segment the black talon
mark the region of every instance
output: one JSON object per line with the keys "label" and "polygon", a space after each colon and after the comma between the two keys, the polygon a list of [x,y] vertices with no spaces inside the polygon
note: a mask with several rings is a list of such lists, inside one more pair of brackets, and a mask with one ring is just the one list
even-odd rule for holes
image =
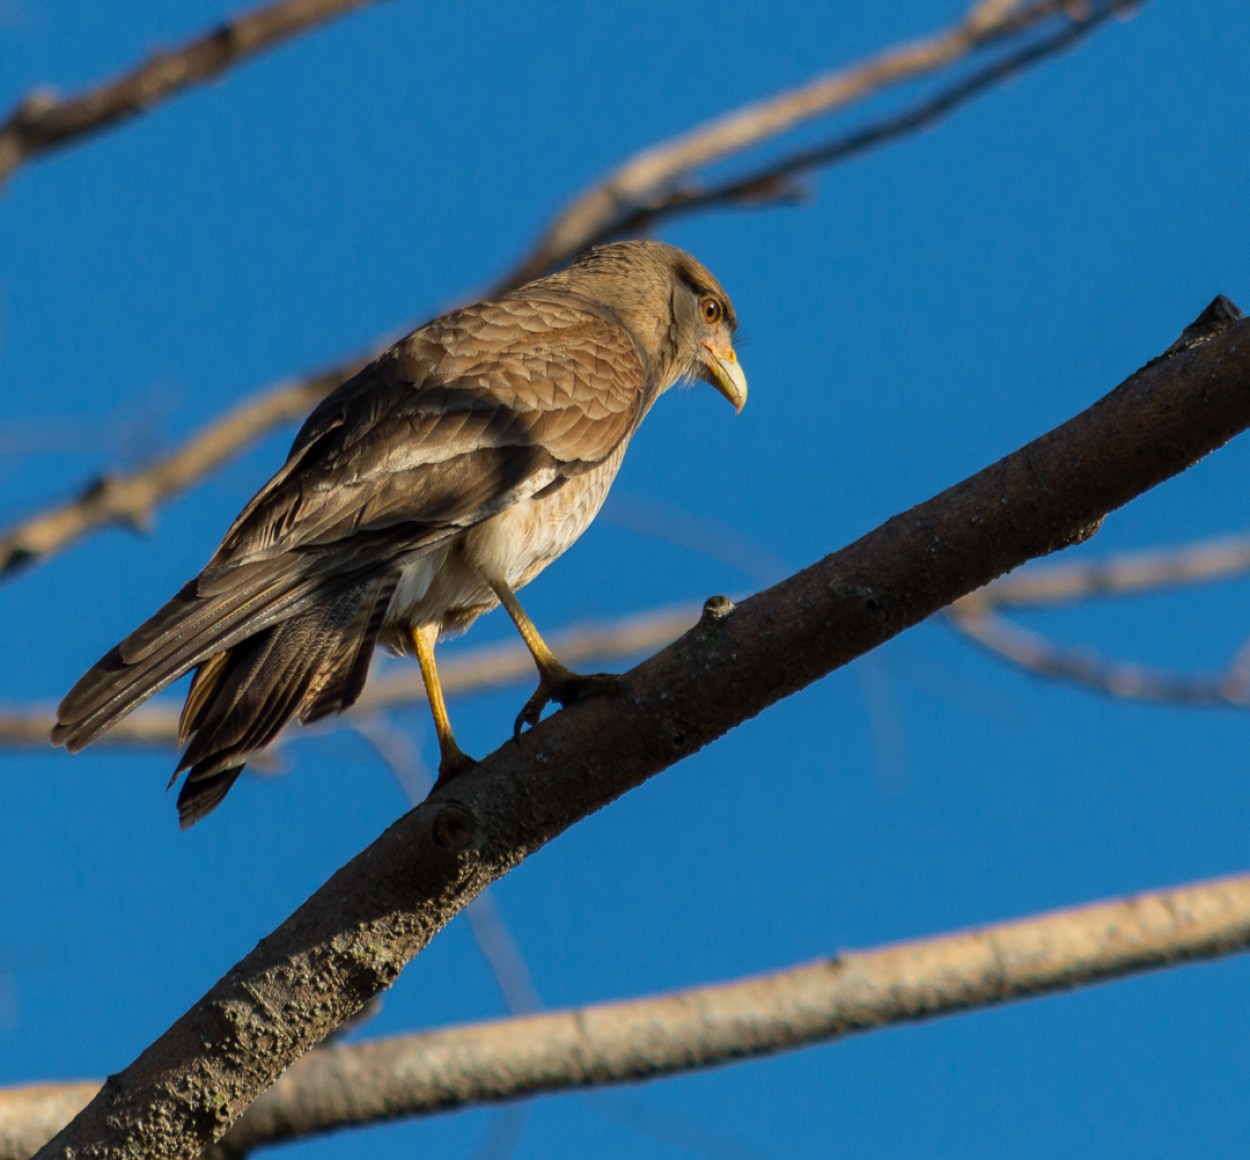
{"label": "black talon", "polygon": [[557,702],[562,708],[590,697],[615,693],[621,684],[620,675],[606,673],[582,675],[566,671],[563,675],[549,679],[543,677],[534,693],[525,704],[516,719],[514,726],[514,740],[518,740],[526,726],[532,727],[537,724],[547,704]]}

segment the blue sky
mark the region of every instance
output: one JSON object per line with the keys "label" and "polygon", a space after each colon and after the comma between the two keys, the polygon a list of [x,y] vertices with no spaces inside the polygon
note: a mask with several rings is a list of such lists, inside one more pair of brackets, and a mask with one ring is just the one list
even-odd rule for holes
{"label": "blue sky", "polygon": [[[354,352],[474,292],[514,260],[567,198],[638,147],[956,17],[958,5],[909,2],[832,5],[465,6],[395,0],[300,40],[131,124],[21,170],[0,195],[0,522],[53,502],[102,469],[134,467],[261,385]],[[1230,0],[1195,7],[1157,0],[1076,50],[994,91],[935,129],[819,176],[802,208],[725,211],[672,224],[660,235],[703,259],[735,298],[752,398],[738,418],[711,390],[674,391],[646,420],[604,515],[578,546],[526,591],[526,607],[543,629],[756,587],[783,569],[807,564],[1066,419],[1167,346],[1217,292],[1250,303],[1250,134],[1244,73],[1250,10]],[[548,1007],[664,991],[901,939],[1245,868],[1248,725],[1239,713],[1120,704],[1008,670],[932,622],[800,694],[567,833],[492,892]],[[1245,960],[1233,959],[615,1092],[545,1098],[531,1105],[515,1157],[558,1157],[1239,1156],[1250,1150]],[[287,777],[246,779],[209,821],[182,835],[165,788],[173,755],[114,751],[0,753],[8,796],[0,844],[0,1083],[100,1075],[120,1069],[329,875],[406,808],[397,783],[360,738],[345,732],[290,740]],[[282,459],[287,430],[161,511],[148,537],[111,530],[0,588],[0,700],[50,700],[202,565],[234,513]],[[39,83],[74,91],[205,27],[226,10],[205,2],[117,11],[85,0],[9,0],[0,9],[0,88],[7,103]],[[1186,671],[1222,666],[1248,635],[1244,583],[1027,618],[1056,639]],[[1115,515],[1082,553],[1088,557],[1241,530],[1250,445],[1243,440]],[[402,976],[364,1037],[504,1014],[498,989],[459,919]],[[502,1114],[490,1109],[341,1136],[292,1149],[305,1157],[477,1155]],[[505,737],[528,686],[452,702],[461,744],[484,754]],[[664,537],[691,523],[753,544],[749,570]],[[429,721],[420,705],[394,719],[432,761]],[[507,621],[492,615],[455,648],[508,638]]]}

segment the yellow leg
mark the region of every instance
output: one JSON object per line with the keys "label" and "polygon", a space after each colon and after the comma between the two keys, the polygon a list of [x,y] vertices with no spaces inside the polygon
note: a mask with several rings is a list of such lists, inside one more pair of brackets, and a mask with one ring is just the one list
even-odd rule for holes
{"label": "yellow leg", "polygon": [[533,658],[542,678],[552,683],[577,676],[559,661],[545,642],[506,581],[488,578],[488,582],[516,627]]}
{"label": "yellow leg", "polygon": [[614,691],[620,679],[609,674],[580,675],[570,670],[557,659],[525,612],[508,584],[501,579],[486,577],[487,581],[516,627],[533,658],[539,673],[539,686],[519,713],[514,726],[514,737],[518,737],[525,725],[536,725],[546,705],[554,700],[564,706],[588,696]]}
{"label": "yellow leg", "polygon": [[476,764],[461,751],[454,738],[434,658],[434,647],[438,631],[436,626],[428,625],[414,628],[410,633],[422,675],[433,719],[440,751],[439,780],[443,780]]}

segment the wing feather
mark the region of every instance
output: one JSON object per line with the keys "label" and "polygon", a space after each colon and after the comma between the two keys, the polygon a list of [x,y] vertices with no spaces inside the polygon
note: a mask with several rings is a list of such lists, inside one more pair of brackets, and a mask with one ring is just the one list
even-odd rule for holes
{"label": "wing feather", "polygon": [[[316,607],[487,520],[512,505],[603,463],[633,433],[657,390],[638,344],[617,321],[575,296],[550,292],[483,303],[442,317],[405,339],[331,394],[314,410],[295,439],[286,463],[241,512],[202,573],[90,670],[62,701],[52,739],[76,751],[183,673],[277,623]],[[355,689],[363,673],[354,663],[341,673],[342,689]],[[205,677],[188,722],[201,717],[210,688]]]}

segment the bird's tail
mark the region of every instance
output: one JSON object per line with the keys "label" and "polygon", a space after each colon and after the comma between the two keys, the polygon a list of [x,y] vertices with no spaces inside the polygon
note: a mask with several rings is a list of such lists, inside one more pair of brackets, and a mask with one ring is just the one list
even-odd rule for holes
{"label": "bird's tail", "polygon": [[313,579],[266,564],[260,567],[248,565],[230,570],[227,584],[207,571],[188,583],[155,614],[112,649],[77,682],[58,706],[58,720],[50,735],[53,742],[77,753],[150,697],[213,654],[218,653],[277,620],[298,610],[314,587]]}
{"label": "bird's tail", "polygon": [[204,661],[197,670],[180,721],[180,742],[187,743],[174,777],[185,770],[189,773],[178,797],[179,822],[185,829],[219,805],[252,754],[266,747],[293,717],[306,723],[349,707],[360,695],[394,584],[384,580],[343,592],[331,602],[293,616]]}
{"label": "bird's tail", "polygon": [[250,755],[270,743],[293,717],[307,722],[348,707],[359,697],[395,582],[394,576],[376,574],[360,577],[329,595],[298,579],[258,591],[254,585],[214,595],[201,578],[188,584],[164,607],[86,673],[61,703],[52,740],[76,753],[149,697],[195,666],[196,671],[180,721],[179,742],[187,744],[176,773],[190,771],[177,802],[184,829],[216,807],[237,778]]}

